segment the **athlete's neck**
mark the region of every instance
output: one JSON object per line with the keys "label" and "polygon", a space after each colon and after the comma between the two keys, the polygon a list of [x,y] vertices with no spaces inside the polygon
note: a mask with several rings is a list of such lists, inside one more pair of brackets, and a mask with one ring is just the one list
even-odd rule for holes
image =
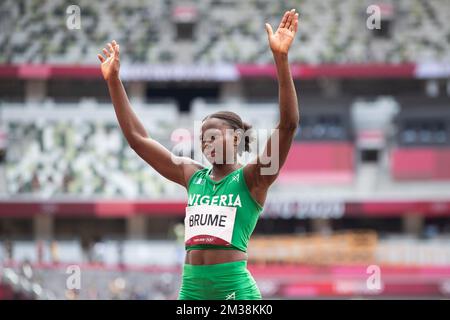
{"label": "athlete's neck", "polygon": [[243,166],[238,163],[235,163],[231,164],[214,164],[212,169],[210,173],[210,178],[214,180],[218,181],[232,172],[242,167]]}

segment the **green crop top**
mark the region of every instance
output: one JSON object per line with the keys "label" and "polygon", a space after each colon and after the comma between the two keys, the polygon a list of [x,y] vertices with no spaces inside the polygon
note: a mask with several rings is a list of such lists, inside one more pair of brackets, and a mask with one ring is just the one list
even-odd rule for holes
{"label": "green crop top", "polygon": [[245,252],[247,251],[248,242],[263,208],[252,197],[245,181],[242,167],[232,172],[219,181],[212,180],[209,175],[212,169],[212,167],[199,170],[193,174],[188,183],[188,204],[186,208],[185,227],[185,242],[186,250],[201,249],[236,249]]}

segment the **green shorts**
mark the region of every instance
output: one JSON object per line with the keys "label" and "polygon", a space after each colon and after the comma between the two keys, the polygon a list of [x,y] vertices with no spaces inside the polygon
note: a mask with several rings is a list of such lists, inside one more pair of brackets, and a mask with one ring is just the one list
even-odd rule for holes
{"label": "green shorts", "polygon": [[178,300],[262,300],[261,294],[254,279],[247,268],[247,261],[243,260],[242,261],[230,262],[218,264],[206,265],[195,265],[185,264],[183,270],[182,282]]}

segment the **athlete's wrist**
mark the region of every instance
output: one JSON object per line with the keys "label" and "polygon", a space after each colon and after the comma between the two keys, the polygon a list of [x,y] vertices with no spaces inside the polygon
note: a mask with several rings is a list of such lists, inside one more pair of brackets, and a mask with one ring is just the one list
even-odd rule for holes
{"label": "athlete's wrist", "polygon": [[111,85],[115,84],[120,83],[121,79],[120,80],[119,74],[114,74],[116,75],[112,75],[106,79],[106,81],[108,85]]}
{"label": "athlete's wrist", "polygon": [[275,62],[287,62],[288,60],[288,53],[274,52],[272,52]]}

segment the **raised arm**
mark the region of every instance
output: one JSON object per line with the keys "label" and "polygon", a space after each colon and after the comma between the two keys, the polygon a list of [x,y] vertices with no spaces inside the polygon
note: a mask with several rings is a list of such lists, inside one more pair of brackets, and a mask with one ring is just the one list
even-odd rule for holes
{"label": "raised arm", "polygon": [[148,135],[144,127],[132,109],[127,95],[119,76],[120,62],[119,57],[120,49],[118,44],[114,40],[103,49],[104,56],[98,53],[98,57],[101,62],[101,72],[107,84],[117,118],[122,131],[131,148],[144,160],[158,172],[168,179],[181,185],[186,187],[189,179],[193,173],[203,166],[189,158],[175,156],[167,149]]}
{"label": "raised arm", "polygon": [[298,13],[293,9],[285,13],[275,34],[270,25],[266,23],[266,29],[277,72],[279,92],[279,122],[276,129],[267,142],[264,152],[257,157],[257,161],[246,166],[244,170],[245,177],[250,189],[255,196],[261,199],[261,194],[265,195],[268,188],[276,179],[286,159],[298,126],[299,120],[299,114],[296,90],[293,81],[288,60],[288,52],[294,39],[298,29]]}

